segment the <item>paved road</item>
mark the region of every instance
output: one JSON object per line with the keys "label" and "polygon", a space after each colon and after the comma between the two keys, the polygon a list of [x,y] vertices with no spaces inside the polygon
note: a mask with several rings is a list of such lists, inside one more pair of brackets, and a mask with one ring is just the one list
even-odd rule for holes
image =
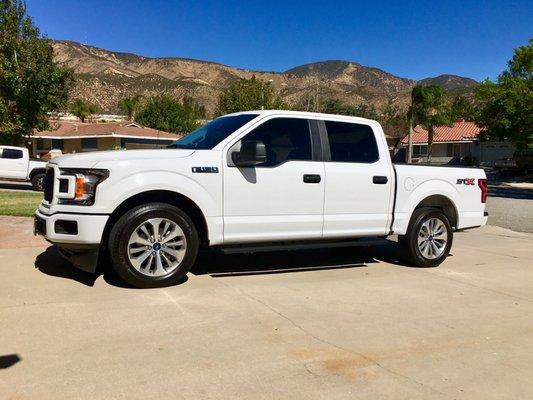
{"label": "paved road", "polygon": [[0,336],[0,399],[157,399],[180,398],[203,399],[484,399],[533,399],[533,236],[492,227],[457,234],[452,256],[439,268],[423,269],[404,267],[396,261],[396,243],[382,240],[377,248],[357,247],[223,256],[215,252],[203,256],[196,273],[179,285],[165,289],[139,290],[126,288],[109,275],[96,277],[74,270],[42,241],[29,238],[30,219],[0,219],[4,232],[0,234],[0,244],[5,242],[5,232],[20,232],[0,254]]}
{"label": "paved road", "polygon": [[517,231],[533,233],[533,184],[521,183],[508,183],[501,176],[496,173],[489,173],[489,196],[487,206],[489,217],[488,223],[490,224]]}
{"label": "paved road", "polygon": [[487,204],[487,208],[489,215],[488,224],[510,229],[521,232],[526,232],[533,233],[533,200],[498,197],[489,197]]}

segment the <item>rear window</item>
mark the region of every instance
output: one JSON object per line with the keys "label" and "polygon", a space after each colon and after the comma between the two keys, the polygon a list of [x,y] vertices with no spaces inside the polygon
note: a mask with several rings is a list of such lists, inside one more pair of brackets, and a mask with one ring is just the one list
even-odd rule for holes
{"label": "rear window", "polygon": [[5,148],[1,150],[1,154],[0,158],[5,159],[18,159],[23,158],[23,154],[22,150]]}
{"label": "rear window", "polygon": [[371,127],[367,125],[361,124],[331,121],[325,121],[329,143],[331,157],[331,161],[336,162],[373,163],[379,159],[378,149],[374,134]]}

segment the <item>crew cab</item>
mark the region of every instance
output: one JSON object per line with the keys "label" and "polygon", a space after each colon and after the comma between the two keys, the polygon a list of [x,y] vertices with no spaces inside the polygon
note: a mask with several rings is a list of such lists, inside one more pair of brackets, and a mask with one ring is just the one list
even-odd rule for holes
{"label": "crew cab", "polygon": [[23,147],[5,146],[0,146],[0,179],[27,182],[31,182],[34,190],[41,191],[43,190],[43,185],[46,168],[46,162],[33,160],[30,159],[28,149]]}
{"label": "crew cab", "polygon": [[175,142],[166,149],[95,152],[58,157],[48,164],[45,181],[44,199],[35,214],[35,231],[57,246],[76,266],[94,272],[99,255],[108,255],[112,266],[125,281],[137,287],[153,287],[174,284],[186,274],[194,263],[200,246],[256,245],[260,243],[291,243],[303,241],[336,241],[356,238],[398,235],[401,248],[410,263],[423,267],[439,265],[449,253],[454,231],[485,225],[487,218],[485,207],[487,192],[486,176],[483,169],[392,164],[382,127],[375,121],[361,118],[313,113],[268,110],[243,112],[220,117]]}

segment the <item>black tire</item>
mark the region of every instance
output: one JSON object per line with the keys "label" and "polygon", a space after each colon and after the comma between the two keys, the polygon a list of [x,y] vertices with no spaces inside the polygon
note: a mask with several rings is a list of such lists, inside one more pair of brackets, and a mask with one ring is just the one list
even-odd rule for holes
{"label": "black tire", "polygon": [[[406,235],[400,236],[398,241],[403,253],[404,257],[409,264],[419,267],[435,267],[441,264],[449,254],[453,241],[453,230],[449,221],[445,214],[440,209],[428,207],[415,210],[411,218]],[[428,258],[420,250],[418,243],[419,234],[424,223],[434,218],[440,220],[443,224],[446,230],[447,238],[446,243],[441,254],[434,258]]]}
{"label": "black tire", "polygon": [[45,174],[43,173],[37,173],[31,178],[31,182],[32,186],[35,191],[44,191],[44,182]]}
{"label": "black tire", "polygon": [[[111,262],[114,270],[122,279],[134,287],[143,288],[149,288],[169,286],[177,283],[189,272],[197,257],[199,245],[199,238],[195,225],[186,213],[175,207],[165,203],[149,203],[134,208],[122,216],[111,229],[108,241],[108,249]],[[148,276],[135,269],[128,256],[128,242],[130,237],[139,225],[151,218],[162,218],[170,220],[179,226],[183,232],[186,242],[186,250],[185,255],[178,267],[165,276]]]}

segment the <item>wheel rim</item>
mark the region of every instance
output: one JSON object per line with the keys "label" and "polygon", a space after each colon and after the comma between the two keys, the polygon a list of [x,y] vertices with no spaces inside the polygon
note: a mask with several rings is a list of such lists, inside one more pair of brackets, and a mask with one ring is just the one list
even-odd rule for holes
{"label": "wheel rim", "polygon": [[138,272],[144,275],[152,277],[162,277],[170,274],[178,268],[184,259],[186,252],[186,239],[183,231],[178,224],[171,220],[164,218],[152,218],[140,224],[131,234],[128,243],[128,257],[131,264]]}
{"label": "wheel rim", "polygon": [[430,218],[421,225],[418,236],[418,247],[421,254],[428,259],[435,259],[441,256],[445,251],[448,239],[447,228],[443,221],[437,218]]}
{"label": "wheel rim", "polygon": [[36,186],[37,190],[41,191],[43,190],[44,182],[44,177],[38,177],[36,181]]}

